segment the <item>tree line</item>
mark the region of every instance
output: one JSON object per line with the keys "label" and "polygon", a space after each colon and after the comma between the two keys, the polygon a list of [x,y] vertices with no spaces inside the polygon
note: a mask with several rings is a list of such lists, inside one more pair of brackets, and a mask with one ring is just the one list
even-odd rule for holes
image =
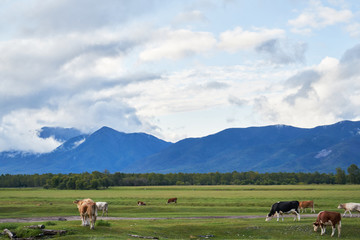
{"label": "tree line", "polygon": [[90,189],[100,189],[107,188],[111,186],[150,186],[173,185],[279,185],[302,184],[360,184],[360,170],[357,165],[353,164],[347,168],[347,173],[342,168],[336,168],[336,173],[321,173],[317,172],[311,173],[305,173],[301,172],[297,173],[277,172],[279,173],[260,173],[252,171],[246,172],[241,172],[221,173],[217,172],[211,173],[172,173],[164,174],[154,173],[134,174],[116,172],[112,174],[107,170],[103,172],[95,171],[91,173],[86,172],[78,174],[71,173],[69,174],[51,174],[53,173],[28,175],[20,174],[15,175],[5,174],[0,175],[0,187],[4,188],[33,187],[42,187],[48,189],[77,189],[81,190]]}

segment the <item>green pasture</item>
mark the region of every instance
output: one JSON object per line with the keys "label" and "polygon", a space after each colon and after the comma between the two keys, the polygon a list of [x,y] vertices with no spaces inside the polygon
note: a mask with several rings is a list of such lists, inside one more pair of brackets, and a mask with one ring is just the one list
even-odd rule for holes
{"label": "green pasture", "polygon": [[[293,222],[293,218],[285,218],[284,222],[276,222],[276,218],[269,222],[265,222],[265,216],[274,202],[292,200],[314,200],[316,212],[327,210],[343,212],[337,209],[338,203],[349,202],[360,202],[360,185],[293,185],[271,186],[251,186],[175,186],[133,187],[115,187],[104,190],[48,190],[36,188],[12,189],[0,189],[0,218],[13,218],[55,216],[73,216],[78,215],[76,205],[72,203],[75,199],[91,198],[95,201],[105,201],[109,203],[109,217],[136,217],[147,218],[166,217],[231,216],[255,215],[260,217],[253,219],[230,219],[222,218],[200,219],[134,220],[104,220],[92,231],[87,227],[80,227],[80,221],[55,221],[55,225],[47,228],[68,230],[68,234],[60,239],[136,239],[127,234],[134,234],[144,236],[155,236],[161,239],[203,239],[198,236],[213,235],[210,239],[319,239],[330,238],[331,229],[327,228],[327,235],[321,237],[319,232],[315,234],[312,229],[312,223],[315,219],[302,214],[301,222]],[[360,218],[356,217],[346,218],[342,222],[342,239],[359,239],[360,233]],[[0,223],[0,230],[11,227],[17,229],[30,223]],[[166,204],[167,198],[178,197],[178,204]],[[137,206],[137,200],[145,201],[147,206]]]}

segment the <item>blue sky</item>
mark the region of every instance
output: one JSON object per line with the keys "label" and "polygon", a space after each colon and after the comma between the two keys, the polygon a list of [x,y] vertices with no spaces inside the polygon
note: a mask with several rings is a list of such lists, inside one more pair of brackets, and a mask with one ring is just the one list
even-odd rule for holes
{"label": "blue sky", "polygon": [[145,132],[165,140],[174,142],[187,137],[201,137],[229,128],[283,124],[306,128],[334,123],[340,120],[360,120],[360,44],[360,2],[341,0],[288,0],[256,0],[252,1],[232,0],[173,0],[136,0],[132,1],[110,0],[99,1],[93,0],[54,0],[50,1],[34,0],[0,0],[0,132],[0,150],[19,150],[41,152],[51,151],[61,143],[53,139],[40,139],[37,135],[37,130],[44,126],[73,127],[89,133],[106,126],[125,132]]}

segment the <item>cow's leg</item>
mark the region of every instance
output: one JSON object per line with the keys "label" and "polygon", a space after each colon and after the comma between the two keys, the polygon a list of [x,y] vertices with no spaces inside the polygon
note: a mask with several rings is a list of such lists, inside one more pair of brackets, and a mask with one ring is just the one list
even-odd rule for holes
{"label": "cow's leg", "polygon": [[90,229],[94,229],[95,221],[96,223],[96,216],[93,214],[92,213],[91,220]]}
{"label": "cow's leg", "polygon": [[332,229],[331,237],[333,237],[335,232],[336,227],[333,225],[331,225]]}
{"label": "cow's leg", "polygon": [[90,224],[90,217],[87,213],[85,216],[86,222],[86,226],[89,226]]}
{"label": "cow's leg", "polygon": [[340,237],[341,233],[341,220],[338,224],[337,228],[338,230],[338,237]]}
{"label": "cow's leg", "polygon": [[82,226],[86,226],[86,218],[85,214],[82,214],[81,216],[82,222]]}
{"label": "cow's leg", "polygon": [[321,227],[321,235],[324,235],[326,231],[326,226],[322,224]]}
{"label": "cow's leg", "polygon": [[300,216],[299,212],[295,210],[296,211],[292,211],[293,214],[295,215],[294,220],[295,222],[297,217],[298,221],[300,221]]}
{"label": "cow's leg", "polygon": [[352,214],[350,210],[348,210],[350,214],[350,217],[352,217]]}
{"label": "cow's leg", "polygon": [[276,212],[277,218],[277,223],[279,220],[279,216],[280,218],[279,212]]}

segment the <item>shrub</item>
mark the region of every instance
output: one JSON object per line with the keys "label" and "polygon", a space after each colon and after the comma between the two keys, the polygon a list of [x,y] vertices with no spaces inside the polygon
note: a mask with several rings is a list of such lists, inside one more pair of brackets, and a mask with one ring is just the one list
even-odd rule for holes
{"label": "shrub", "polygon": [[110,227],[111,224],[107,221],[101,220],[99,220],[96,222],[96,226],[101,226]]}
{"label": "shrub", "polygon": [[43,224],[46,226],[52,226],[56,225],[56,223],[51,221],[48,221]]}

